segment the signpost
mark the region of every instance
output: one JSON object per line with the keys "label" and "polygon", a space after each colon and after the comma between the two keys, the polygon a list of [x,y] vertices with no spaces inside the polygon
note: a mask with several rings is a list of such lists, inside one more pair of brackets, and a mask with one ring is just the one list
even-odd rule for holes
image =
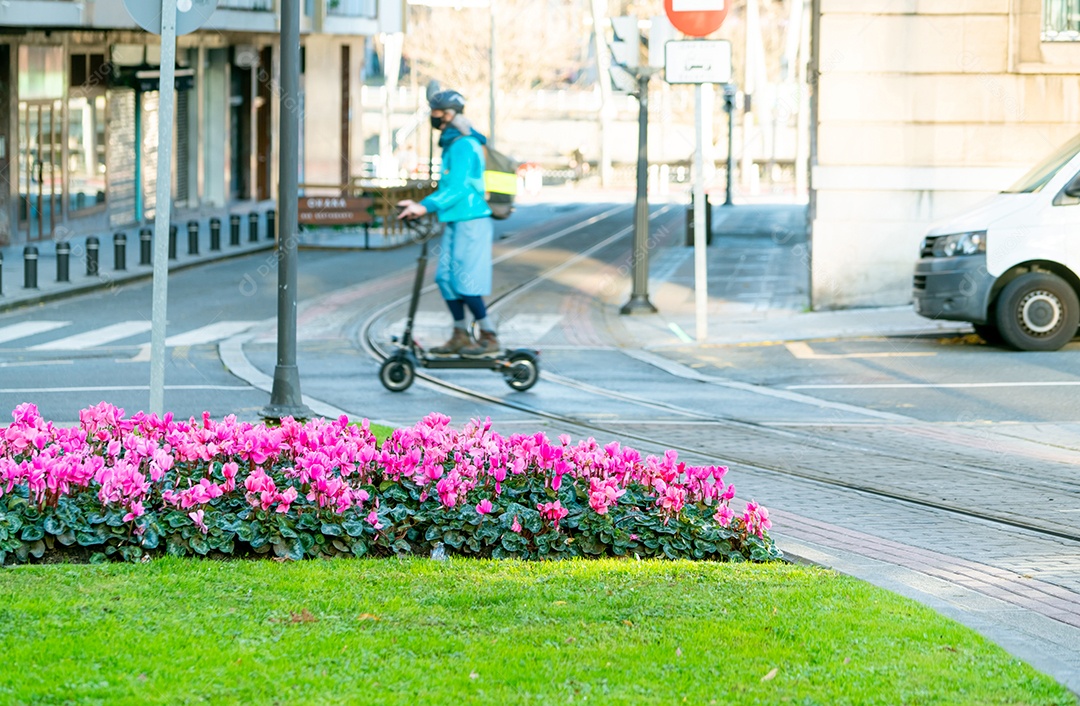
{"label": "signpost", "polygon": [[[692,40],[679,42],[668,42],[665,47],[665,76],[669,82],[695,84],[695,113],[696,141],[693,194],[694,218],[696,339],[700,343],[707,340],[708,330],[707,305],[708,301],[706,247],[707,243],[704,182],[703,133],[704,122],[702,83],[728,83],[731,75],[731,48],[729,42]],[[727,0],[665,0],[665,11],[673,26],[691,37],[705,37],[720,28],[728,10]]]}
{"label": "signpost", "polygon": [[664,0],[665,12],[674,27],[690,37],[704,37],[719,29],[727,14],[728,10],[727,0]]}
{"label": "signpost", "polygon": [[159,115],[155,221],[153,268],[150,391],[149,409],[151,413],[161,416],[164,410],[165,330],[166,325],[169,229],[171,213],[171,184],[174,114],[176,37],[196,30],[207,21],[216,8],[216,0],[161,0],[160,4],[135,0],[124,0],[125,7],[132,18],[144,30],[161,36],[159,91]]}

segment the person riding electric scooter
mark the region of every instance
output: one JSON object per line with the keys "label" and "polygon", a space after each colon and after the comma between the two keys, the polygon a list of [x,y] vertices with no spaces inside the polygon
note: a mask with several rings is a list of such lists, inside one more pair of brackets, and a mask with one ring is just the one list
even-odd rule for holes
{"label": "person riding electric scooter", "polygon": [[[446,343],[427,350],[430,356],[460,356],[470,358],[490,358],[498,356],[501,349],[493,323],[489,320],[483,297],[491,294],[493,229],[485,194],[484,174],[485,164],[483,146],[487,141],[486,137],[475,130],[463,115],[466,100],[458,91],[444,90],[433,95],[429,101],[432,127],[441,131],[439,144],[442,149],[441,175],[436,191],[418,203],[410,200],[399,202],[399,219],[415,219],[431,213],[445,226],[435,280],[453,318],[453,333]],[[465,307],[472,313],[479,335],[474,342],[466,323]]]}

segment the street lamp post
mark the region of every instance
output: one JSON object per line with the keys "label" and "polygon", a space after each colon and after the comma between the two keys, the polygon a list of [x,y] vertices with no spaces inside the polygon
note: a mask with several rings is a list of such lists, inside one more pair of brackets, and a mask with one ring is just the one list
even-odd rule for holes
{"label": "street lamp post", "polygon": [[636,178],[637,192],[635,207],[635,222],[632,259],[632,291],[630,300],[619,310],[621,314],[657,313],[657,309],[648,299],[648,261],[649,249],[647,181],[648,177],[648,154],[647,145],[648,123],[648,84],[654,69],[639,67],[637,73],[639,109],[639,126],[637,172]]}
{"label": "street lamp post", "polygon": [[280,135],[278,211],[280,215],[280,233],[277,244],[278,268],[277,350],[278,356],[275,369],[270,404],[261,411],[261,416],[268,419],[297,418],[310,418],[314,413],[303,403],[296,359],[297,289],[298,164],[299,138],[299,67],[300,63],[299,0],[281,0],[281,43]]}

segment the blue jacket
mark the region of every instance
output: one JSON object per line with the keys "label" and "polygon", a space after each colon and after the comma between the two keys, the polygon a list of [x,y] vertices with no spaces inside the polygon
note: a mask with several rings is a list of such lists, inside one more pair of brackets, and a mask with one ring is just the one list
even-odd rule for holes
{"label": "blue jacket", "polygon": [[439,222],[450,223],[488,217],[492,214],[485,200],[484,170],[485,166],[483,147],[487,138],[474,130],[465,136],[455,127],[449,125],[440,137],[439,143],[442,148],[442,174],[436,191],[420,202],[428,211],[437,214]]}

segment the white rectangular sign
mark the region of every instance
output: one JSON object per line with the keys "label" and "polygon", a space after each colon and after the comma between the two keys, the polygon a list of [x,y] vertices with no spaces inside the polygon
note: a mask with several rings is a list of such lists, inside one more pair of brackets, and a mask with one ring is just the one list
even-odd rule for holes
{"label": "white rectangular sign", "polygon": [[672,11],[677,12],[712,11],[723,11],[725,0],[673,0],[672,5]]}
{"label": "white rectangular sign", "polygon": [[665,47],[665,78],[668,83],[679,84],[727,83],[731,81],[732,71],[732,52],[730,42],[725,40],[681,40],[666,42]]}

